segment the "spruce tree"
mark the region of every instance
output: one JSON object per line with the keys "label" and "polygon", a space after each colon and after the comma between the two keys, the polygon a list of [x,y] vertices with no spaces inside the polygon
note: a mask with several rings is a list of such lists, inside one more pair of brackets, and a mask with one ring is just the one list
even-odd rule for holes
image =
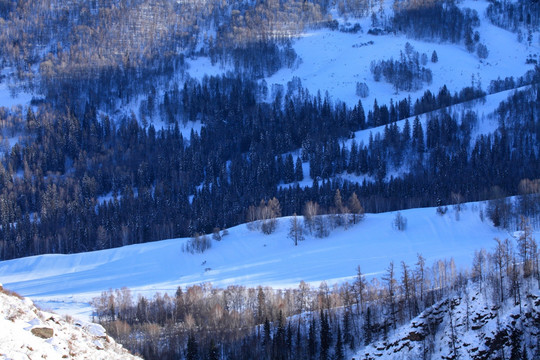
{"label": "spruce tree", "polygon": [[354,350],[355,346],[354,336],[352,332],[352,316],[351,311],[347,310],[343,312],[343,341],[344,345],[348,345],[350,350]]}
{"label": "spruce tree", "polygon": [[211,340],[207,357],[207,360],[219,360],[219,350],[216,345],[213,338]]}
{"label": "spruce tree", "polygon": [[333,360],[344,360],[345,358],[343,344],[342,336],[340,327],[338,324],[337,332],[337,336]]}
{"label": "spruce tree", "polygon": [[331,344],[332,337],[327,313],[321,309],[320,314],[320,360],[329,360],[329,352]]}
{"label": "spruce tree", "polygon": [[297,157],[295,168],[295,181],[301,182],[304,178],[303,173],[302,162],[301,157]]}
{"label": "spruce tree", "polygon": [[186,352],[186,360],[197,360],[198,358],[198,346],[195,337],[191,332],[189,336],[188,335],[188,340]]}
{"label": "spruce tree", "polygon": [[371,314],[371,308],[368,306],[367,310],[365,314],[363,329],[364,335],[364,345],[367,346],[372,343],[373,336],[372,331],[373,333]]}
{"label": "spruce tree", "polygon": [[315,360],[316,358],[317,350],[316,329],[316,325],[315,318],[312,318],[312,320],[310,324],[308,336],[308,358],[311,360]]}
{"label": "spruce tree", "polygon": [[302,359],[303,357],[302,337],[300,322],[298,324],[296,336],[295,351],[295,359]]}
{"label": "spruce tree", "polygon": [[431,57],[431,62],[433,63],[437,63],[438,61],[438,56],[436,51],[434,50]]}
{"label": "spruce tree", "polygon": [[293,159],[291,154],[288,154],[286,158],[285,159],[283,173],[283,179],[285,183],[291,183],[295,181],[295,171]]}

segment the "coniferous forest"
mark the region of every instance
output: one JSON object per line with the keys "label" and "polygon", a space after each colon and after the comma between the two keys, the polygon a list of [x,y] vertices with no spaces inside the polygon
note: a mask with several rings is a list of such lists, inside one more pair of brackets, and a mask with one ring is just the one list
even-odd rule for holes
{"label": "coniferous forest", "polygon": [[[540,359],[540,257],[532,229],[540,227],[540,69],[536,41],[540,19],[539,1],[488,1],[482,14],[457,0],[396,1],[354,0],[203,0],[0,0],[0,93],[30,95],[26,105],[0,106],[0,261],[42,254],[71,254],[181,237],[188,238],[181,250],[196,257],[228,234],[228,228],[247,222],[248,229],[270,234],[276,230],[278,217],[290,216],[289,237],[297,246],[306,233],[316,238],[328,237],[331,229],[357,224],[368,213],[396,211],[392,229],[404,232],[408,221],[398,210],[433,206],[442,217],[452,205],[457,219],[463,203],[484,200],[479,217],[514,234],[515,240],[495,239],[493,249],[476,251],[470,269],[457,269],[453,259],[441,259],[429,265],[420,253],[415,264],[391,262],[380,278],[362,273],[360,263],[353,281],[314,287],[302,281],[297,288],[279,289],[233,285],[221,289],[208,283],[177,288],[176,293],[134,298],[128,288],[106,291],[92,301],[94,319],[130,350],[149,359],[299,359],[342,360],[362,349],[362,359],[398,353],[411,359],[458,358],[465,354],[474,359]],[[342,101],[329,91],[312,89],[305,77],[292,76],[279,85],[270,79],[278,73],[294,73],[307,59],[296,46],[298,38],[323,30],[328,37],[365,34],[369,41],[350,43],[370,57],[364,79],[356,74],[346,81],[356,86],[355,103]],[[456,47],[476,68],[492,66],[485,20],[532,50],[523,61],[523,75],[484,79],[475,76],[464,86],[438,81],[436,72]],[[399,56],[372,55],[371,49],[390,38],[398,47]],[[199,75],[197,66],[219,69],[212,75]],[[391,87],[393,99],[374,98]],[[504,95],[504,100],[494,107],[489,101]],[[439,53],[425,44],[445,45]]]}
{"label": "coniferous forest", "polygon": [[[74,253],[204,233],[254,220],[249,207],[276,198],[282,215],[303,214],[306,202],[316,203],[318,214],[331,213],[335,192],[339,189],[345,200],[355,193],[366,212],[381,212],[415,207],[442,206],[460,201],[493,200],[493,222],[498,226],[515,227],[521,214],[536,222],[540,204],[536,201],[522,201],[528,206],[505,206],[504,197],[538,195],[540,118],[539,67],[515,79],[495,80],[484,90],[478,82],[452,94],[444,85],[438,92],[425,91],[419,99],[406,98],[387,104],[357,102],[352,108],[324,93],[310,93],[296,77],[285,87],[268,86],[262,78],[282,68],[293,68],[299,60],[289,39],[307,27],[336,27],[328,12],[330,4],[323,1],[236,3],[208,2],[204,4],[137,1],[82,2],[37,0],[29,2],[1,1],[0,20],[10,31],[1,33],[2,67],[14,71],[6,80],[15,92],[18,86],[35,92],[31,107],[0,108],[3,156],[0,167],[0,260],[45,253]],[[479,20],[474,12],[464,12],[454,5],[418,7],[412,2],[395,9],[395,16],[371,13],[383,31],[401,32],[413,36],[463,43],[474,47],[481,40],[472,33]],[[431,79],[431,72],[422,67],[428,61],[408,44],[399,62],[374,62],[372,70],[400,89],[417,88]],[[478,137],[471,136],[482,120],[474,110],[452,111],[448,106],[469,101],[482,102],[485,94],[520,88],[497,108],[499,126],[496,132]],[[188,77],[188,56],[208,56],[212,62],[231,65],[235,72],[196,79]],[[376,5],[368,2],[360,4],[339,3],[340,12],[367,15]],[[355,141],[355,132],[382,126],[384,131],[375,131],[367,143]],[[118,114],[115,108],[143,96],[138,109]],[[434,33],[427,33],[429,14],[445,19]],[[200,121],[200,131],[181,134],[185,124]],[[305,170],[309,167],[310,185],[300,186]],[[358,181],[341,180],[346,173],[358,176]],[[497,21],[511,27],[511,20],[499,16]],[[167,125],[156,128],[153,119],[159,119]],[[203,30],[212,26],[218,29],[213,35]],[[497,14],[498,4],[494,4],[489,14]],[[11,147],[7,139],[16,137],[18,141]],[[410,22],[420,16],[423,22]],[[427,121],[418,120],[425,113]]]}

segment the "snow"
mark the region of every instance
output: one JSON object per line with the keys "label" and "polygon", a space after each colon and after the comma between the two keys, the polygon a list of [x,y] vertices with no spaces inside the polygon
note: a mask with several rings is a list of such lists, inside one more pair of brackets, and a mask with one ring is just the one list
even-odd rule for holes
{"label": "snow", "polygon": [[444,216],[437,215],[434,208],[405,210],[400,213],[408,219],[408,228],[401,233],[390,226],[396,213],[367,214],[364,221],[348,229],[336,228],[328,238],[321,239],[310,235],[296,247],[287,237],[289,222],[287,218],[280,219],[276,232],[270,235],[248,230],[245,224],[229,229],[229,233],[221,242],[213,241],[212,248],[201,254],[182,253],[182,245],[189,239],[175,239],[86,253],[67,255],[43,255],[0,262],[0,280],[6,287],[32,299],[39,304],[52,310],[88,319],[90,315],[90,301],[103,291],[124,287],[132,289],[133,293],[151,297],[157,292],[173,294],[178,287],[211,282],[214,286],[223,287],[232,284],[251,286],[266,285],[276,288],[294,288],[303,280],[315,286],[324,280],[330,284],[351,281],[359,264],[368,276],[378,276],[384,272],[390,261],[414,263],[419,252],[430,262],[443,258],[453,258],[458,266],[469,266],[475,249],[493,247],[493,237],[506,238],[508,234],[479,219],[479,204],[468,204],[458,222],[452,209]]}
{"label": "snow", "polygon": [[229,66],[225,65],[222,65],[218,63],[213,65],[209,57],[199,57],[197,58],[185,60],[189,67],[188,72],[191,78],[194,78],[200,81],[206,76],[216,76],[225,75],[227,71],[233,70]]}
{"label": "snow", "polygon": [[5,78],[0,81],[0,106],[10,109],[14,106],[21,105],[28,105],[32,99],[32,94],[24,91],[17,87],[17,92],[15,93],[11,90],[9,85],[7,84]]}
{"label": "snow", "polygon": [[[386,34],[378,36],[366,34],[370,27],[368,17],[357,21],[361,23],[364,33],[352,34],[326,29],[310,31],[294,42],[294,49],[303,62],[295,69],[282,69],[266,80],[269,86],[275,83],[285,85],[295,76],[300,78],[303,86],[313,94],[320,90],[322,95],[327,91],[334,100],[341,100],[353,107],[360,99],[356,94],[356,82],[366,82],[369,88],[369,96],[361,100],[365,107],[371,107],[376,98],[379,105],[391,103],[389,99],[400,100],[408,96],[407,92],[395,93],[392,85],[384,82],[375,82],[370,71],[370,64],[372,60],[397,59],[408,41],[420,54],[426,53],[429,60],[433,51],[437,52],[439,61],[435,63],[428,62],[427,67],[433,71],[433,80],[432,84],[410,94],[413,100],[421,96],[426,89],[436,93],[445,84],[452,94],[471,84],[472,80],[481,82],[484,88],[493,80],[509,76],[518,77],[535,66],[525,64],[526,56],[540,52],[540,46],[535,42],[531,47],[517,42],[516,34],[492,25],[484,15],[489,2],[468,0],[459,5],[462,9],[467,7],[477,10],[482,25],[474,29],[480,33],[480,43],[484,43],[489,51],[489,57],[483,61],[474,53],[469,53],[462,44],[439,43],[410,39],[403,35]],[[373,45],[357,46],[361,44],[368,44],[371,40]],[[349,19],[353,25],[357,20]],[[338,19],[342,24],[344,19]]]}
{"label": "snow", "polygon": [[[427,358],[438,359],[452,358],[469,359],[478,359],[490,351],[497,351],[490,347],[499,332],[511,333],[513,329],[522,329],[521,339],[524,343],[535,338],[534,327],[531,323],[538,312],[538,303],[539,293],[537,287],[533,284],[528,284],[522,305],[516,305],[513,298],[507,299],[503,304],[493,302],[493,294],[480,289],[477,283],[469,283],[466,288],[448,299],[452,304],[452,324],[450,320],[450,315],[447,301],[442,301],[427,309],[408,324],[403,325],[390,333],[387,340],[379,340],[362,349],[352,357],[356,359],[375,358],[383,360],[390,359],[418,359],[423,358],[423,350],[427,343],[433,353]],[[452,337],[455,341],[457,356],[452,356]],[[411,334],[425,336],[426,342],[419,339],[412,339]],[[430,335],[428,323],[438,324]],[[509,354],[511,344],[503,342]]]}
{"label": "snow", "polygon": [[[40,358],[59,359],[63,358],[78,359],[138,359],[130,354],[107,336],[104,330],[100,325],[81,322],[74,324],[58,315],[41,311],[35,307],[31,301],[26,298],[21,299],[0,290],[0,359],[35,359]],[[45,329],[52,333],[52,337],[48,335],[38,336],[39,329]]]}

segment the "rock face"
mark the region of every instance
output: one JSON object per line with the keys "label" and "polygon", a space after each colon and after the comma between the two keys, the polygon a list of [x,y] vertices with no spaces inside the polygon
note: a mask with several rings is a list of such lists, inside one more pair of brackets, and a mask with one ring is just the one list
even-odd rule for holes
{"label": "rock face", "polygon": [[40,358],[59,359],[141,359],[131,354],[108,336],[102,326],[96,324],[70,320],[58,315],[37,309],[29,299],[23,298],[4,290],[0,286],[0,359],[36,359]]}
{"label": "rock face", "polygon": [[534,290],[521,297],[521,304],[516,305],[514,299],[508,299],[502,304],[493,302],[493,294],[486,294],[471,286],[468,292],[453,296],[428,308],[408,324],[399,328],[385,340],[375,342],[356,354],[353,359],[385,360],[390,359],[451,359],[484,360],[498,358],[499,354],[510,354],[527,352],[527,359],[540,359],[540,350],[537,339],[540,335],[540,294],[538,290]]}

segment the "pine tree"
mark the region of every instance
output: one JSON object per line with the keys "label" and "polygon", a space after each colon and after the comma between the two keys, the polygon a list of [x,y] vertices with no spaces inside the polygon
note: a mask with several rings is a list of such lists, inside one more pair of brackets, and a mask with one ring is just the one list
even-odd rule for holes
{"label": "pine tree", "polygon": [[310,360],[315,360],[316,358],[317,350],[316,329],[316,324],[314,316],[310,324],[308,335],[308,356]]}
{"label": "pine tree", "polygon": [[295,351],[295,359],[302,359],[303,357],[302,337],[300,322],[298,324],[296,336]]}
{"label": "pine tree", "polygon": [[286,332],[284,324],[283,314],[280,309],[278,317],[278,325],[276,333],[273,340],[274,348],[273,355],[274,353],[273,359],[281,359],[285,357],[286,347]]}
{"label": "pine tree", "polygon": [[407,118],[405,121],[404,128],[403,126],[402,137],[401,135],[403,145],[402,148],[405,148],[408,144],[410,140],[411,134],[410,132],[411,130],[409,119]]}
{"label": "pine tree", "polygon": [[270,323],[268,319],[269,318],[265,318],[263,329],[264,334],[263,337],[263,346],[266,346],[264,347],[269,348],[272,339],[271,336],[271,330]]}
{"label": "pine tree", "polygon": [[414,120],[413,127],[413,133],[412,137],[413,141],[413,147],[418,153],[422,153],[425,151],[424,136],[423,129],[418,116],[416,116]]}
{"label": "pine tree", "polygon": [[288,358],[290,358],[291,353],[292,355],[293,337],[291,323],[292,322],[288,322],[287,326],[286,343],[286,351],[287,349],[286,356]]}
{"label": "pine tree", "polygon": [[207,357],[207,360],[219,360],[219,350],[216,345],[213,338],[211,340]]}
{"label": "pine tree", "polygon": [[344,360],[345,357],[344,352],[342,336],[341,331],[339,324],[338,325],[337,332],[337,336],[333,360]]}
{"label": "pine tree", "polygon": [[359,162],[358,155],[358,147],[355,140],[353,140],[351,147],[351,149],[349,155],[349,160],[347,168],[347,172],[350,173],[354,173],[358,171],[358,166]]}
{"label": "pine tree", "polygon": [[438,56],[436,51],[434,50],[431,57],[431,62],[433,63],[437,63],[438,61]]}
{"label": "pine tree", "polygon": [[331,336],[330,326],[327,313],[321,309],[320,314],[320,324],[321,322],[320,329],[320,360],[329,360],[329,352],[332,340],[332,334]]}
{"label": "pine tree", "polygon": [[301,157],[297,157],[295,168],[295,181],[299,182],[303,180],[304,178],[303,173],[302,162]]}
{"label": "pine tree", "polygon": [[371,307],[368,306],[366,312],[365,312],[363,329],[364,337],[364,344],[365,346],[370,345],[373,339],[373,328],[372,324]]}
{"label": "pine tree", "polygon": [[353,333],[352,332],[352,326],[353,328],[352,319],[352,314],[350,311],[346,310],[343,314],[343,342],[344,344],[349,346],[349,349],[354,350],[355,346],[355,342]]}
{"label": "pine tree", "polygon": [[295,170],[294,165],[293,158],[291,154],[288,154],[286,158],[284,163],[283,178],[285,183],[291,183],[295,181]]}
{"label": "pine tree", "polygon": [[195,337],[191,332],[189,336],[188,335],[188,340],[186,352],[186,360],[197,360],[198,358],[198,346]]}

